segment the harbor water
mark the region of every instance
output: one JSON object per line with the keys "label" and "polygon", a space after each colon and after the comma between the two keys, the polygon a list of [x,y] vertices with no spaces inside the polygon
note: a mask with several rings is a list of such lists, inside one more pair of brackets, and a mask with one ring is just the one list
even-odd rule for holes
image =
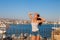
{"label": "harbor water", "polygon": [[[18,36],[22,33],[26,33],[31,34],[31,30],[32,30],[31,24],[16,24],[18,25],[11,24],[7,30],[6,29],[7,32],[6,33],[7,35],[11,35],[16,34],[16,36]],[[51,37],[52,27],[54,27],[54,24],[43,24],[37,28],[39,28],[40,35],[43,37],[44,37],[48,38]],[[60,25],[56,24],[58,28]]]}

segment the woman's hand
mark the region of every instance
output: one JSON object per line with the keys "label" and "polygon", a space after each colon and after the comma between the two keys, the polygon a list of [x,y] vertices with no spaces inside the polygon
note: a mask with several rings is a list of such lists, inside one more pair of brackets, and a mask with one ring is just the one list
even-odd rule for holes
{"label": "woman's hand", "polygon": [[28,15],[31,20],[32,18],[32,14],[30,12]]}

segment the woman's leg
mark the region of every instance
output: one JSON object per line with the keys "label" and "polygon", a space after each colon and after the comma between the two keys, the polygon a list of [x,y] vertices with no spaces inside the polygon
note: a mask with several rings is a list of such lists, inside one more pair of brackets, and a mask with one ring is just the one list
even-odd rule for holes
{"label": "woman's leg", "polygon": [[33,36],[32,35],[31,40],[40,40],[40,36]]}
{"label": "woman's leg", "polygon": [[36,32],[32,32],[31,40],[36,40]]}
{"label": "woman's leg", "polygon": [[37,31],[37,35],[36,40],[40,40],[40,33],[41,32]]}
{"label": "woman's leg", "polygon": [[36,36],[31,36],[31,40],[36,40]]}
{"label": "woman's leg", "polygon": [[40,40],[40,36],[38,36],[37,35],[36,40]]}

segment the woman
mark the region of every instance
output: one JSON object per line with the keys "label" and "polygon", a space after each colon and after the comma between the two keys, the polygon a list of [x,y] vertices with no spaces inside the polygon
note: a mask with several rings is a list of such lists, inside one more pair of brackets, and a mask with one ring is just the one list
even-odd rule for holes
{"label": "woman", "polygon": [[[32,18],[32,14],[29,14],[29,18],[31,19],[32,31],[31,35],[32,34],[31,40],[40,40],[40,36],[38,35],[39,33],[38,25],[41,25],[44,21],[45,23],[45,19],[40,17],[41,16],[37,13],[36,12]],[[40,21],[40,19],[41,19],[41,20]]]}

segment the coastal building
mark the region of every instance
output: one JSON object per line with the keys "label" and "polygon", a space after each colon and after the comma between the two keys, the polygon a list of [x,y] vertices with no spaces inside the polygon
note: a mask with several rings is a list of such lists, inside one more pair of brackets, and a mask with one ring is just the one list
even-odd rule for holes
{"label": "coastal building", "polygon": [[42,23],[44,24],[48,24],[47,20],[46,22]]}
{"label": "coastal building", "polygon": [[[0,22],[0,38],[6,38],[5,37],[6,29],[6,25],[2,22]],[[3,40],[4,39],[2,39],[2,40]]]}
{"label": "coastal building", "polygon": [[13,24],[13,22],[4,22],[8,24]]}
{"label": "coastal building", "polygon": [[57,23],[60,24],[60,21]]}
{"label": "coastal building", "polygon": [[28,24],[28,21],[26,20],[24,20],[24,24]]}

